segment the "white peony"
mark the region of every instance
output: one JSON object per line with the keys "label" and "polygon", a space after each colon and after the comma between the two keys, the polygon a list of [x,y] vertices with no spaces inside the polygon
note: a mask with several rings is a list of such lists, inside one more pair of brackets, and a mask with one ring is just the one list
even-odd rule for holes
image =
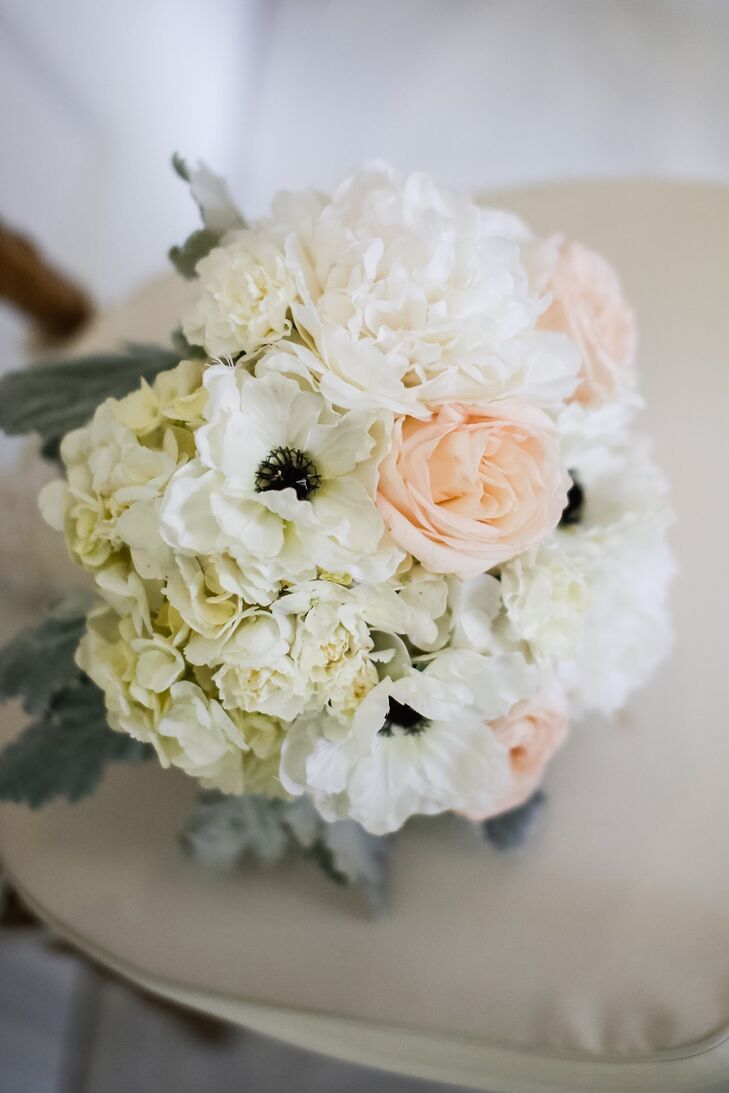
{"label": "white peony", "polygon": [[371,411],[334,414],[320,395],[299,386],[293,379],[274,372],[257,379],[240,367],[212,366],[206,374],[206,423],[195,432],[197,456],[171,477],[161,506],[161,533],[166,543],[178,553],[208,557],[230,555],[244,572],[249,564],[265,570],[266,603],[281,582],[314,577],[318,569],[360,580],[384,580],[394,572],[403,555],[390,540],[373,500],[377,464],[384,450],[389,422],[387,415]]}
{"label": "white peony", "polygon": [[486,403],[497,399],[514,398],[530,402],[549,412],[558,413],[576,386],[581,357],[575,345],[563,334],[531,329],[508,340],[497,350],[486,350],[472,362],[464,361],[457,367],[451,366],[415,389],[415,393],[420,400],[432,407],[448,402]]}
{"label": "white peony", "polygon": [[285,237],[286,263],[297,280],[298,296],[291,309],[299,333],[316,350],[322,390],[336,406],[385,406],[397,412],[423,413],[417,402],[490,398],[524,393],[549,404],[567,397],[575,386],[580,357],[568,339],[535,334],[533,327],[544,305],[530,289],[520,250],[531,234],[515,216],[479,208],[472,200],[441,191],[427,174],[400,175],[386,164],[375,164],[345,180],[330,200],[317,195],[281,195],[274,203],[270,230]]}
{"label": "white peony", "polygon": [[301,302],[294,309],[297,325],[316,339],[320,325],[345,329],[356,339],[372,342],[407,382],[424,381],[432,368],[438,371],[484,347],[499,344],[531,325],[538,313],[520,259],[519,243],[513,236],[514,220],[496,220],[469,200],[442,192],[426,173],[403,177],[383,163],[355,173],[338,188],[331,200],[310,214],[310,207],[290,225],[285,220],[290,207],[274,201],[273,217],[286,231],[286,258],[298,278]]}
{"label": "white peony", "polygon": [[215,248],[199,262],[196,268],[200,289],[198,299],[183,320],[183,333],[190,344],[203,346],[210,357],[234,359],[242,353],[250,354],[287,336],[291,331],[290,309],[296,294],[296,285],[278,242],[272,232],[243,230],[233,233],[223,245]]}

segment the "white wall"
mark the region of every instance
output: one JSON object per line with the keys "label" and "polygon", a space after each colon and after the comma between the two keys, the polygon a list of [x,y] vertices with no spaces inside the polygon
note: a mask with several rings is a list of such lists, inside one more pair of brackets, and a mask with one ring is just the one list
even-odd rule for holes
{"label": "white wall", "polygon": [[282,0],[277,11],[254,136],[259,171],[248,196],[256,211],[264,206],[271,189],[313,181],[328,185],[365,155],[383,155],[408,167],[425,166],[458,185],[497,185],[579,175],[658,173],[729,178],[729,4],[722,0],[364,0]]}
{"label": "white wall", "polygon": [[67,268],[92,284],[96,295],[107,299],[163,266],[167,247],[186,236],[195,219],[185,188],[173,175],[168,162],[173,150],[205,158],[227,172],[240,162],[240,148],[250,141],[250,82],[256,63],[264,4],[256,0],[0,0],[0,216],[31,231]]}
{"label": "white wall", "polygon": [[89,282],[104,301],[165,266],[165,251],[196,223],[184,186],[168,169],[172,150],[203,157],[228,176],[247,212],[263,212],[274,189],[309,184],[330,185],[366,156],[383,155],[407,167],[426,166],[457,185],[497,185],[578,175],[660,173],[729,179],[729,63],[729,0],[35,0],[0,0],[0,215],[29,229],[65,266]]}

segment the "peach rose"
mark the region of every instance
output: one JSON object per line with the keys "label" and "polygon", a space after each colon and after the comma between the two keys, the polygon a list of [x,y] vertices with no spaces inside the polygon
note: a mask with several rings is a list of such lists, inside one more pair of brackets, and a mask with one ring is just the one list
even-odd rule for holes
{"label": "peach rose", "polygon": [[511,777],[506,791],[493,809],[483,814],[464,813],[471,821],[482,821],[518,807],[530,798],[541,782],[546,765],[565,740],[568,732],[568,722],[565,709],[559,704],[549,703],[543,695],[533,699],[519,702],[503,717],[488,725],[497,738],[509,751]]}
{"label": "peach rose", "polygon": [[482,408],[453,404],[442,406],[429,422],[407,417],[395,423],[392,447],[381,466],[377,504],[397,543],[433,572],[454,574],[464,579],[478,575],[538,542],[556,526],[564,507],[569,480],[560,465],[558,435],[548,417],[537,408],[507,401]]}
{"label": "peach rose", "polygon": [[553,301],[537,323],[541,329],[565,332],[576,342],[582,353],[582,368],[579,383],[571,399],[586,405],[596,405],[608,399],[629,381],[634,364],[636,345],[636,331],[633,311],[625,300],[617,274],[603,257],[579,243],[561,244],[549,286]]}

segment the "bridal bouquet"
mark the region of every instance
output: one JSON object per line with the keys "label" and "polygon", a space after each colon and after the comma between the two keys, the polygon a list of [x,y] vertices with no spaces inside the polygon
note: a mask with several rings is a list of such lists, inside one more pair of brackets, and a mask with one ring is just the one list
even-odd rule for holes
{"label": "bridal bouquet", "polygon": [[250,851],[274,861],[295,848],[313,856],[336,879],[378,883],[385,840],[411,817],[451,811],[482,824],[495,842],[515,841],[535,803],[546,764],[566,739],[569,721],[592,711],[615,712],[667,651],[668,514],[664,482],[638,432],[634,318],[611,266],[589,248],[556,235],[537,239],[517,217],[444,192],[426,174],[401,175],[379,162],[354,174],[331,196],[313,191],[279,194],[267,218],[247,225],[216,176],[176,161],[202,212],[203,224],[171,257],[198,290],[170,349],[130,346],[126,354],[30,368],[5,380],[0,415],[9,432],[36,430],[65,473],[41,493],[42,513],[92,580],[92,606],[57,608],[40,628],[20,636],[2,655],[0,682],[6,696],[20,695],[37,720],[0,758],[0,796],[37,805],[61,793],[75,800],[95,786],[107,759],[153,757],[197,780],[205,792],[184,837],[192,852],[224,865]]}

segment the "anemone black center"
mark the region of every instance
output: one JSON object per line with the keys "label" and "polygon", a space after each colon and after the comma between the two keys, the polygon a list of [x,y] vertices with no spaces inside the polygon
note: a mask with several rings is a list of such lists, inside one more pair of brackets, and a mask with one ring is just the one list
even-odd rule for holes
{"label": "anemone black center", "polygon": [[393,727],[402,728],[407,735],[416,735],[424,731],[427,725],[427,719],[413,708],[390,697],[389,702],[388,714],[382,727],[379,731],[380,736],[393,736]]}
{"label": "anemone black center", "polygon": [[321,485],[321,478],[314,463],[307,454],[298,449],[283,446],[273,449],[259,465],[255,477],[255,487],[258,492],[274,490],[278,491],[288,488],[293,488],[299,501],[307,499]]}
{"label": "anemone black center", "polygon": [[571,526],[580,523],[583,515],[584,502],[585,498],[584,490],[574,472],[570,472],[572,483],[567,494],[567,502],[560,519],[560,526]]}

